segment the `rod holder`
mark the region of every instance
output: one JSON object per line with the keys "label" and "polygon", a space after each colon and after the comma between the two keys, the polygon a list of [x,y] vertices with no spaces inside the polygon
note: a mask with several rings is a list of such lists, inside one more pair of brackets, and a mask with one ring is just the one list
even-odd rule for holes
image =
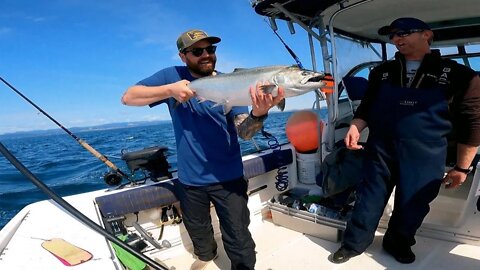
{"label": "rod holder", "polygon": [[278,29],[278,26],[277,25],[274,17],[269,17],[269,20],[271,28],[275,31],[279,30]]}
{"label": "rod holder", "polygon": [[295,29],[292,21],[287,21],[288,28],[290,32],[292,35],[295,34]]}

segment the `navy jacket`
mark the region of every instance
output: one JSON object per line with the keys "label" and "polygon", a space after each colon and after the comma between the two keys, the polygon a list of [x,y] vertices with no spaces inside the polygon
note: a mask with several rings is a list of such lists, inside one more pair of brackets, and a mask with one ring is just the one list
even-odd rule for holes
{"label": "navy jacket", "polygon": [[[441,58],[439,50],[433,50],[425,56],[411,84],[410,88],[418,88],[420,92],[422,88],[440,87],[444,89],[446,98],[449,104],[449,110],[454,131],[453,135],[455,140],[460,143],[475,146],[480,145],[480,79],[475,71],[452,60]],[[369,112],[371,107],[374,102],[382,102],[376,100],[376,94],[382,81],[387,80],[394,85],[402,87],[407,87],[406,66],[405,59],[403,55],[397,52],[394,60],[388,61],[373,69],[370,74],[368,88],[359,107],[355,113],[355,117],[367,121]]]}

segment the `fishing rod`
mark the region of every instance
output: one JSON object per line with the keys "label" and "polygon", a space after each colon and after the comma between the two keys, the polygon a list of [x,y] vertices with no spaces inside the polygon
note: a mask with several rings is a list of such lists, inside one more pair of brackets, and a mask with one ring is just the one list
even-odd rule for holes
{"label": "fishing rod", "polygon": [[62,125],[27,97],[24,95],[12,85],[0,76],[0,80],[11,89],[21,97],[29,103],[63,130],[74,139],[82,146],[92,154],[114,171],[106,174],[105,174],[104,178],[105,182],[109,185],[118,185],[121,181],[122,177],[133,183],[130,177],[122,171],[105,156],[100,153],[86,142],[78,137],[69,130]]}
{"label": "fishing rod", "polygon": [[[272,30],[282,43],[285,47],[286,49],[294,59],[299,67],[299,68],[304,69],[304,68],[301,62],[297,56],[293,51],[285,42],[277,32],[276,27],[275,26],[274,28],[272,24],[269,24]],[[269,23],[265,20],[265,21],[267,24]]]}
{"label": "fishing rod", "polygon": [[[277,31],[277,27],[271,23],[269,24],[265,19],[265,21],[270,27],[274,33],[278,38],[292,57],[295,61],[297,64],[299,68],[304,69],[304,68],[300,60],[294,52],[286,43],[278,33]],[[314,91],[317,97],[317,98],[326,99],[326,96],[321,92],[330,93],[333,91],[326,89],[332,89],[334,81],[332,76],[330,75],[332,74],[325,74],[325,80],[327,84],[327,86],[323,89],[316,90]]]}
{"label": "fishing rod", "polygon": [[131,246],[113,236],[100,226],[91,220],[54,192],[31,172],[0,142],[0,151],[11,164],[15,166],[18,170],[49,197],[60,205],[64,209],[79,220],[84,224],[117,245],[126,250],[136,257],[157,270],[169,270],[166,267],[161,265],[150,258],[132,248]]}

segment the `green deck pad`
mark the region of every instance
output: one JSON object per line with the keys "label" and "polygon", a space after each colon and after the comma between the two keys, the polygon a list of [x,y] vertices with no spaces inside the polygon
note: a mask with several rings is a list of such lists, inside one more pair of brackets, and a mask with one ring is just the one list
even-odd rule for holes
{"label": "green deck pad", "polygon": [[[122,263],[126,267],[131,270],[141,270],[145,269],[147,264],[133,255],[129,252],[114,243],[112,243],[112,245],[115,251],[115,253],[117,257]],[[119,235],[121,236],[117,236],[120,240],[125,241],[127,237],[127,235]]]}

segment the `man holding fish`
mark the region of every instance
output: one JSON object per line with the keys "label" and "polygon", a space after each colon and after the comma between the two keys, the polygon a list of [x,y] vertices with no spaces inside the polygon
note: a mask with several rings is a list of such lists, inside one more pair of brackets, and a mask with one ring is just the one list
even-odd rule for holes
{"label": "man holding fish", "polygon": [[247,205],[247,181],[243,175],[243,166],[241,152],[237,134],[244,139],[249,139],[261,128],[270,108],[280,103],[284,98],[284,89],[277,86],[275,94],[265,93],[261,89],[265,81],[252,82],[244,91],[249,93],[252,109],[249,113],[247,106],[228,105],[228,112],[214,102],[198,98],[196,91],[189,86],[197,79],[218,76],[215,71],[216,57],[216,45],[221,39],[199,30],[190,30],[180,35],[177,41],[179,57],[186,65],[166,68],[128,88],[122,98],[124,105],[142,106],[147,105],[151,107],[163,103],[167,104],[172,118],[176,140],[178,159],[177,165],[178,169],[177,194],[181,204],[184,223],[192,240],[197,260],[192,264],[191,269],[203,269],[217,257],[217,249],[210,217],[210,202],[214,205],[219,219],[224,247],[231,262],[231,269],[254,269],[256,260],[255,244],[249,231],[250,215]]}

